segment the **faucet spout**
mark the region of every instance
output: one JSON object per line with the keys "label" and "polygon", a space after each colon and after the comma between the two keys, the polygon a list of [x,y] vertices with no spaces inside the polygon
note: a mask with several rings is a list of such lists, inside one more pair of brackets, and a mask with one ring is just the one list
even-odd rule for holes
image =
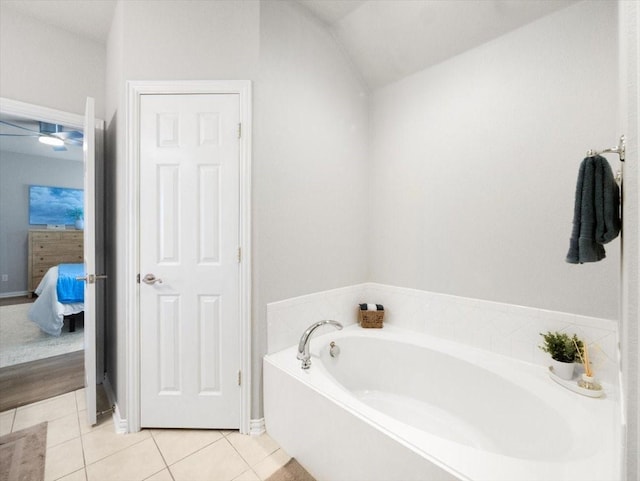
{"label": "faucet spout", "polygon": [[309,369],[311,363],[309,349],[311,335],[316,329],[324,325],[331,325],[335,327],[340,331],[343,327],[342,323],[332,320],[324,320],[314,323],[305,330],[300,339],[298,348],[297,359],[302,360],[302,369]]}

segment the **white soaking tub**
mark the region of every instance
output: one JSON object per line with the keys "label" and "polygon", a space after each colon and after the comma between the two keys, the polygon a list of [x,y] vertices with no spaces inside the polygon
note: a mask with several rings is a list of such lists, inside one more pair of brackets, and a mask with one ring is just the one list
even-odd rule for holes
{"label": "white soaking tub", "polygon": [[[302,370],[296,357],[297,345],[264,358],[265,420],[268,433],[284,450],[297,459],[320,481],[488,480],[493,481],[541,480],[548,481],[577,480],[612,481],[620,479],[620,426],[619,408],[611,391],[601,398],[589,398],[567,390],[550,379],[546,368],[448,341],[388,326],[381,329],[363,329],[355,325],[311,339],[311,369]],[[329,357],[329,344],[334,340],[342,352],[335,358]]]}

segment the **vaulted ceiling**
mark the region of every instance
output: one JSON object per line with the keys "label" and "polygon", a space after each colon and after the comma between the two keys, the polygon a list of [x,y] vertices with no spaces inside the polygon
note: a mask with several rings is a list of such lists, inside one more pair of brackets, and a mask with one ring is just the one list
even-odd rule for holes
{"label": "vaulted ceiling", "polygon": [[97,42],[105,44],[108,35],[116,5],[116,0],[1,0],[0,9],[9,8],[16,10],[23,14],[37,19],[44,23],[54,26]]}
{"label": "vaulted ceiling", "polygon": [[[388,84],[490,40],[576,2],[575,0],[321,0],[296,0],[323,22],[346,52],[369,88],[374,89]],[[2,8],[9,7],[48,23],[101,43],[106,43],[116,0],[2,0]]]}
{"label": "vaulted ceiling", "polygon": [[343,46],[370,88],[374,89],[398,80],[495,38],[544,16],[575,3],[575,0],[399,0],[300,0],[298,1],[324,21],[337,39]]}

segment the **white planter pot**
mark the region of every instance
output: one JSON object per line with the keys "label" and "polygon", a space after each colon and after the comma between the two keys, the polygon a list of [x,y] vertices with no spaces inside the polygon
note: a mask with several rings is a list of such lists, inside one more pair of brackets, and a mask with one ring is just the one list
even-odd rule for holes
{"label": "white planter pot", "polygon": [[561,378],[565,380],[572,380],[574,373],[575,362],[568,363],[558,361],[552,358],[551,359],[551,365],[553,369],[554,374]]}

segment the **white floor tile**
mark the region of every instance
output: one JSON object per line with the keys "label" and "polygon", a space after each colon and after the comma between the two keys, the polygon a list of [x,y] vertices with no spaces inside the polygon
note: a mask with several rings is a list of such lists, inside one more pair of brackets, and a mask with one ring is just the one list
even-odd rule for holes
{"label": "white floor tile", "polygon": [[80,430],[82,434],[88,433],[96,429],[109,425],[115,430],[113,427],[113,417],[110,415],[99,416],[97,419],[97,424],[93,426],[88,424],[87,415],[87,410],[83,410],[78,412],[78,417],[80,426]]}
{"label": "white floor tile", "polygon": [[85,469],[83,468],[79,470],[60,478],[56,481],[87,481]]}
{"label": "white floor tile", "polygon": [[218,431],[214,430],[191,430],[169,429],[167,430],[153,430],[152,434],[160,450],[167,465],[171,465],[191,454],[218,440],[223,438],[222,434]]}
{"label": "white floor tile", "polygon": [[155,474],[150,477],[145,479],[145,481],[173,481],[173,479],[168,469],[165,469]]}
{"label": "white floor tile", "polygon": [[71,414],[55,420],[48,422],[47,429],[47,447],[52,447],[80,436],[80,432],[77,413],[71,413]]}
{"label": "white floor tile", "polygon": [[116,434],[112,425],[106,425],[82,435],[82,441],[87,465],[91,464],[146,439],[151,437],[149,431],[144,430],[136,433],[122,434]]}
{"label": "white floor tile", "polygon": [[82,388],[82,389],[75,391],[75,394],[77,406],[77,410],[79,411],[86,410],[86,399],[85,388]]}
{"label": "white floor tile", "polygon": [[291,458],[266,434],[256,437],[240,435],[238,431],[194,430],[149,430],[128,434],[115,434],[112,416],[102,416],[97,426],[89,426],[86,420],[86,411],[84,401],[84,390],[79,390],[16,409],[0,413],[0,435],[25,428],[43,421],[48,421],[47,456],[44,481],[263,481]]}
{"label": "white floor tile", "polygon": [[17,408],[14,422],[13,431],[20,430],[32,426],[41,422],[54,420],[76,412],[76,403],[74,393],[72,392],[63,395]]}
{"label": "white floor tile", "polygon": [[53,481],[82,469],[84,466],[84,462],[82,450],[82,445],[79,437],[47,449],[46,453],[45,470],[45,481]]}
{"label": "white floor tile", "polygon": [[7,411],[0,413],[0,437],[11,432],[15,415],[16,409],[12,409]]}
{"label": "white floor tile", "polygon": [[250,436],[244,435],[234,432],[227,436],[228,441],[233,445],[247,463],[251,466],[253,466],[276,451],[279,447],[266,433],[259,436]]}
{"label": "white floor tile", "polygon": [[158,450],[153,439],[149,438],[87,466],[87,473],[88,481],[142,481],[166,467]]}
{"label": "white floor tile", "polygon": [[175,481],[231,481],[250,468],[247,464],[226,439],[221,439],[171,466],[170,469]]}
{"label": "white floor tile", "polygon": [[246,471],[236,478],[235,477],[233,481],[261,481],[252,469]]}
{"label": "white floor tile", "polygon": [[253,468],[260,480],[265,480],[289,461],[292,458],[280,448],[277,451],[268,457],[256,464]]}

